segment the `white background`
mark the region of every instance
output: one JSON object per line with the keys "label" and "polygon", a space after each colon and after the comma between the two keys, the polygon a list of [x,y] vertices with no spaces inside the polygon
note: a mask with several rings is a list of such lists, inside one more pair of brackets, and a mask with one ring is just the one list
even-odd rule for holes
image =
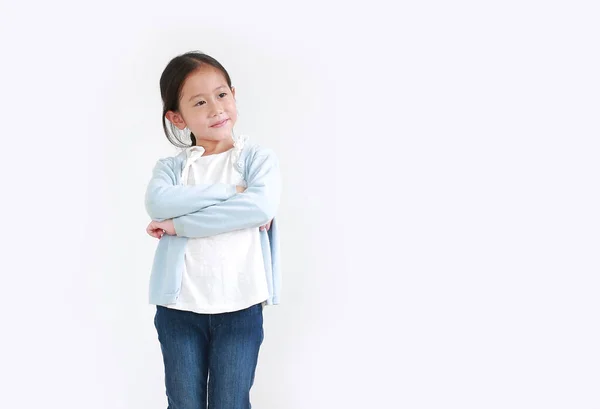
{"label": "white background", "polygon": [[161,353],[152,320],[155,309],[147,303],[147,284],[156,241],[147,235],[143,195],[156,159],[174,154],[162,132],[158,79],[169,58],[192,49],[213,54],[229,71],[237,90],[240,118],[236,129],[275,149],[281,161],[285,188],[279,213],[284,281],[282,305],[265,309],[265,337],[253,392],[253,407],[264,409],[351,408],[463,409],[600,408],[599,190],[600,80],[598,9],[592,1],[390,2],[365,2],[190,1],[2,2],[0,8],[2,151],[2,262],[0,408],[165,409]]}

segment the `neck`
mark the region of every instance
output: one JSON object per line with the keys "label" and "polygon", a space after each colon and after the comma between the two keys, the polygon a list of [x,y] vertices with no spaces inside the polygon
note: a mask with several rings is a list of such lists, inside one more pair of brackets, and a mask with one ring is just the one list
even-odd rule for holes
{"label": "neck", "polygon": [[229,138],[224,140],[219,141],[197,140],[196,145],[203,147],[205,151],[203,156],[222,153],[234,147],[234,142],[232,138]]}

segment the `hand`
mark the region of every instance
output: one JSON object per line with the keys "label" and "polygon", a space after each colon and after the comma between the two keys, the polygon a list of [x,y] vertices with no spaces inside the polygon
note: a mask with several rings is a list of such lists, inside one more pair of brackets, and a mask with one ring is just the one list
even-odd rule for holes
{"label": "hand", "polygon": [[270,229],[271,225],[273,219],[270,219],[272,220],[267,223],[267,224],[260,226],[260,231],[268,231]]}
{"label": "hand", "polygon": [[238,186],[240,185],[236,186],[236,189],[237,193],[241,193],[245,192],[246,188],[247,187],[242,186]]}
{"label": "hand", "polygon": [[151,221],[149,225],[147,226],[146,231],[150,236],[160,239],[164,234],[172,235],[176,235],[172,219],[169,219],[161,222]]}

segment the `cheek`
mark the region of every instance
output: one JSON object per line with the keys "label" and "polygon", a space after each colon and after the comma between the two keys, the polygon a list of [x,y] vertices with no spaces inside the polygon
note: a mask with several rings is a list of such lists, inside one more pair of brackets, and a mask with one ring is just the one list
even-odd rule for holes
{"label": "cheek", "polygon": [[234,123],[237,119],[237,108],[235,103],[232,103],[228,108],[228,113],[230,118]]}
{"label": "cheek", "polygon": [[208,125],[208,120],[202,116],[196,115],[195,116],[191,116],[191,117],[187,123],[193,127],[203,127]]}

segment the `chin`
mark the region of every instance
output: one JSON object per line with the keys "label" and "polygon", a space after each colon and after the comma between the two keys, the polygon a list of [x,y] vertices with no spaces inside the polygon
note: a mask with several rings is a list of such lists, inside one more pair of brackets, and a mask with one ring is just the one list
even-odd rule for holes
{"label": "chin", "polygon": [[214,132],[213,134],[215,138],[215,139],[222,140],[232,137],[232,129],[228,127],[227,129],[222,129],[217,132]]}

